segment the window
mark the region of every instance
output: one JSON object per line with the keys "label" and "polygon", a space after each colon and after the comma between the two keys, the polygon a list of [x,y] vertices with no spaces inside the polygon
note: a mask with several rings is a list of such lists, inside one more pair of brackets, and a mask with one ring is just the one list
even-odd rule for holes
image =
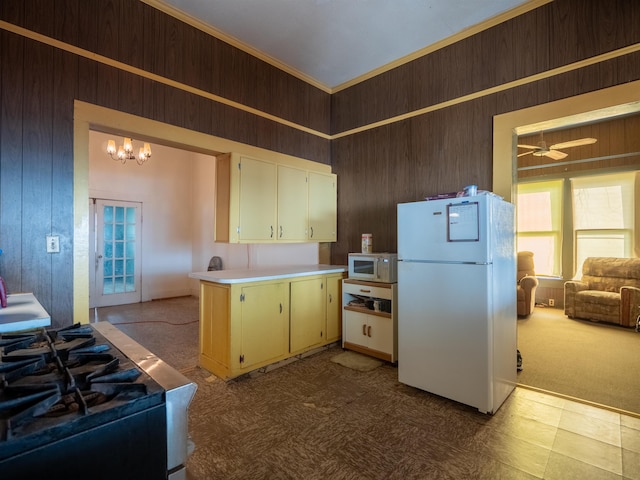
{"label": "window", "polygon": [[581,277],[581,267],[585,259],[590,256],[631,257],[633,242],[634,196],[634,173],[623,173],[599,176],[575,178],[571,180],[573,218],[574,248],[574,255],[577,272],[575,277]]}
{"label": "window", "polygon": [[[604,175],[584,176],[564,180],[560,179],[517,184],[517,251],[528,250],[534,252],[536,273],[540,275],[570,278],[580,278],[582,264],[588,256],[633,257],[635,232],[634,217],[636,172],[624,172]],[[571,256],[563,262],[562,253]],[[563,263],[568,271],[562,272]],[[571,205],[564,205],[565,198]],[[563,241],[571,244],[563,246]]]}
{"label": "window", "polygon": [[517,184],[517,251],[534,251],[536,274],[550,276],[561,276],[562,214],[563,179],[543,182]]}

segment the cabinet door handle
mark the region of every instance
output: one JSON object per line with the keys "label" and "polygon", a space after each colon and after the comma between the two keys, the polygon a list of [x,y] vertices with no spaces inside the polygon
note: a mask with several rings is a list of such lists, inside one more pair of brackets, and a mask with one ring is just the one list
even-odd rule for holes
{"label": "cabinet door handle", "polygon": [[272,224],[270,227],[270,238],[273,238],[274,232]]}
{"label": "cabinet door handle", "polygon": [[371,326],[368,326],[368,337],[371,337]]}
{"label": "cabinet door handle", "polygon": [[284,312],[283,311],[283,306],[281,302],[280,304],[280,313]]}
{"label": "cabinet door handle", "polygon": [[333,295],[329,294],[329,303],[332,303],[332,296]]}
{"label": "cabinet door handle", "polygon": [[281,224],[279,228],[280,232],[279,234],[280,238],[282,238],[283,234],[283,228]]}
{"label": "cabinet door handle", "polygon": [[369,293],[372,291],[368,289],[360,289],[360,292],[365,293]]}
{"label": "cabinet door handle", "polygon": [[310,227],[310,231],[311,233],[310,238],[313,238],[314,234],[314,231],[312,226]]}
{"label": "cabinet door handle", "polygon": [[362,327],[362,333],[365,337],[366,335],[366,324],[363,324]]}

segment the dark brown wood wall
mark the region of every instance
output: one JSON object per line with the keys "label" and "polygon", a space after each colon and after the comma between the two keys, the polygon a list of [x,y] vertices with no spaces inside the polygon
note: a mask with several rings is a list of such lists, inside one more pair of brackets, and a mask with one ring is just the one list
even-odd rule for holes
{"label": "dark brown wood wall", "polygon": [[[325,164],[330,164],[330,140],[206,98],[49,45],[0,29],[0,247],[5,252],[0,257],[0,276],[4,277],[10,292],[33,292],[53,318],[53,326],[69,325],[73,320],[73,171],[73,125],[74,99]],[[330,95],[235,48],[138,1],[129,0],[1,0],[0,20],[82,49],[233,101],[324,134],[329,134]],[[46,254],[45,237],[50,232],[60,236],[61,254]]]}
{"label": "dark brown wood wall", "polygon": [[[333,263],[345,263],[349,252],[359,251],[361,233],[373,233],[375,251],[397,251],[396,203],[416,201],[435,193],[459,191],[467,184],[477,184],[480,189],[492,190],[493,116],[640,79],[640,53],[631,53],[623,56],[481,97],[391,124],[338,138],[332,142],[332,167],[338,178],[338,241],[332,248]],[[378,76],[332,95],[332,134],[339,135],[343,132],[515,81],[640,42],[640,2],[633,0],[615,0],[608,2],[593,0],[556,0],[534,10]]]}

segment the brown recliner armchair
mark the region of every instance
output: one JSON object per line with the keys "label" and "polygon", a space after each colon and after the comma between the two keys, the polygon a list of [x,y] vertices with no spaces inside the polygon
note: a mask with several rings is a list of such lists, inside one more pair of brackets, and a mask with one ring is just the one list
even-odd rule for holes
{"label": "brown recliner armchair", "polygon": [[565,281],[565,302],[564,313],[570,318],[578,318],[611,323],[625,327],[636,327],[640,313],[640,258],[588,257],[583,264],[581,281]]}
{"label": "brown recliner armchair", "polygon": [[517,253],[517,316],[527,316],[532,313],[535,305],[535,292],[539,282],[535,275],[534,262],[533,258],[534,254],[529,251],[523,251]]}

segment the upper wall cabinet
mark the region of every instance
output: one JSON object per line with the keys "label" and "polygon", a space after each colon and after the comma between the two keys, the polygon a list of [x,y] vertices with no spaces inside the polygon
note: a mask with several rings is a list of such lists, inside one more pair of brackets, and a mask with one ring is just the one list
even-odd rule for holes
{"label": "upper wall cabinet", "polygon": [[307,171],[282,165],[278,165],[277,169],[278,173],[277,184],[277,216],[278,220],[277,241],[303,242],[307,241],[308,223],[308,187],[307,183],[308,179]]}
{"label": "upper wall cabinet", "polygon": [[327,174],[315,172],[309,172],[309,185],[308,189],[309,207],[309,231],[308,236],[311,241],[324,242],[337,242],[337,176],[334,174]]}
{"label": "upper wall cabinet", "polygon": [[289,159],[286,164],[230,153],[216,157],[216,198],[215,241],[234,243],[295,242],[336,242],[337,206],[336,174],[310,170],[311,162],[300,159],[299,164]]}

